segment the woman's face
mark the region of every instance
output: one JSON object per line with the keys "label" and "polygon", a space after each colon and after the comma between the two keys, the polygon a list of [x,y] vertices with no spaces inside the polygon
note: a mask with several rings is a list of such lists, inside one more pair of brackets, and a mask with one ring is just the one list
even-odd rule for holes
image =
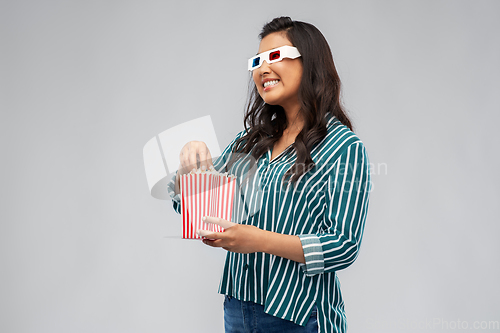
{"label": "woman's face", "polygon": [[[280,105],[286,110],[299,106],[298,93],[303,71],[302,61],[301,58],[292,59],[284,58],[283,60],[270,64],[264,61],[261,66],[253,71],[253,79],[260,95],[267,104],[274,105]],[[260,53],[286,45],[293,46],[291,42],[286,37],[283,31],[270,34],[262,39],[259,48],[258,53]],[[271,84],[264,87],[264,82],[273,81]]]}

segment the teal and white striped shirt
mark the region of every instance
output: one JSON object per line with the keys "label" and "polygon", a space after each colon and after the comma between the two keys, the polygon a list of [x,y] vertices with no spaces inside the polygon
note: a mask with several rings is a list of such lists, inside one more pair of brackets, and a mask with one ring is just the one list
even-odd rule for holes
{"label": "teal and white striped shirt", "polygon": [[[335,272],[352,264],[358,255],[368,207],[370,186],[370,174],[368,158],[363,144],[357,136],[332,115],[328,115],[327,136],[311,150],[311,156],[316,165],[298,179],[297,183],[286,186],[281,185],[283,176],[296,160],[296,151],[290,146],[271,161],[271,149],[251,165],[252,158],[247,155],[239,157],[227,171],[228,160],[233,156],[231,149],[236,140],[244,135],[245,131],[240,132],[214,163],[214,168],[222,173],[226,171],[238,176],[237,190],[233,212],[233,222],[251,225],[274,232],[299,236],[305,256],[305,264],[262,252],[246,254],[228,252],[218,292],[245,301],[251,301],[263,305],[266,313],[291,321],[303,326],[307,323],[313,306],[317,304],[319,332],[346,332],[346,321],[339,281]],[[175,176],[169,184],[169,192],[173,200],[174,209],[180,214],[179,196],[174,194]]]}

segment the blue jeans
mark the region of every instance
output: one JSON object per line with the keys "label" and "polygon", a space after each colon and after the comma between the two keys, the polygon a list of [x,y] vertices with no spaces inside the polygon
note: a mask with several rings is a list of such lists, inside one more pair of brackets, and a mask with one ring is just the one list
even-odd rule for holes
{"label": "blue jeans", "polygon": [[225,295],[224,304],[224,324],[226,333],[276,333],[280,332],[287,333],[318,333],[317,310],[315,305],[306,326],[301,326],[290,321],[279,318],[265,313],[262,305],[251,302],[240,301],[233,297]]}

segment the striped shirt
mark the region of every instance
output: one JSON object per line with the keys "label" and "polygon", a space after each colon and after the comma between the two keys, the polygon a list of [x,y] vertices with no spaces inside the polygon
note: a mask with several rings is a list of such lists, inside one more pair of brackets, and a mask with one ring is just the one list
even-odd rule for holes
{"label": "striped shirt", "polygon": [[[271,161],[271,149],[256,161],[248,155],[241,156],[227,169],[229,160],[234,154],[231,150],[236,140],[247,132],[241,131],[214,162],[214,168],[221,172],[227,171],[238,177],[232,220],[236,223],[252,225],[262,229],[283,234],[297,235],[301,241],[305,259],[305,264],[262,252],[243,254],[228,251],[218,293],[229,295],[243,301],[250,301],[263,305],[266,313],[305,326],[315,304],[318,309],[319,332],[346,332],[347,326],[339,280],[335,272],[351,265],[357,257],[362,238],[369,200],[370,180],[369,162],[364,146],[358,137],[336,118],[328,113],[327,136],[312,148],[311,156],[316,165],[292,184],[282,182],[283,176],[296,160],[296,152],[291,145]],[[175,176],[167,186],[176,212],[180,213],[180,196],[174,193]]]}

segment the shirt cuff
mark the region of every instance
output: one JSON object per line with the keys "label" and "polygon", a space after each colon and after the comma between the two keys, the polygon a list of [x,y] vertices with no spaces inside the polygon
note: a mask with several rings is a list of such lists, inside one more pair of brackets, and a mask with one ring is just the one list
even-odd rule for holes
{"label": "shirt cuff", "polygon": [[172,200],[174,210],[179,214],[181,214],[181,194],[175,194],[175,189],[176,175],[174,175],[172,179],[168,182],[167,187],[167,191]]}
{"label": "shirt cuff", "polygon": [[302,269],[306,276],[313,276],[324,272],[324,258],[322,245],[318,236],[313,234],[307,234],[303,235],[299,235],[300,241],[301,241],[305,259],[305,264],[299,262],[299,265]]}

